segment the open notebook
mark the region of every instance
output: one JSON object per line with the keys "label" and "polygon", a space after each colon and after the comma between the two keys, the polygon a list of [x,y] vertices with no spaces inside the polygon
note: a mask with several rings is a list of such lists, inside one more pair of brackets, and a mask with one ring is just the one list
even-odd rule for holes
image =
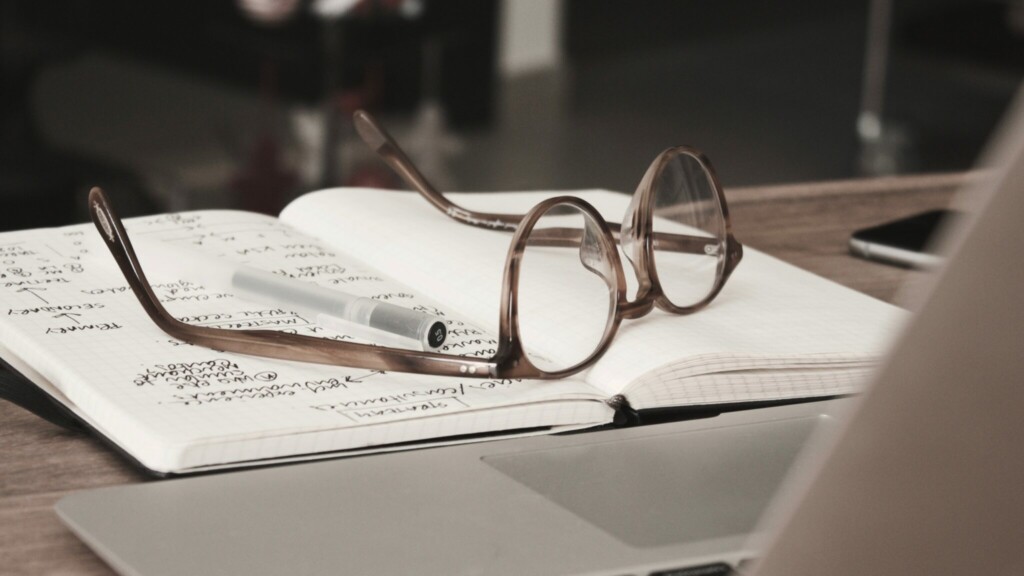
{"label": "open notebook", "polygon": [[[897,309],[750,249],[719,297],[708,308],[684,317],[658,312],[623,325],[605,356],[588,371],[558,382],[431,377],[281,361],[214,351],[174,340],[151,324],[89,224],[0,234],[0,291],[6,311],[0,318],[0,356],[143,467],[157,474],[181,473],[435,443],[468,441],[502,435],[558,432],[621,422],[623,412],[828,396],[855,392],[902,317]],[[490,356],[495,345],[504,260],[512,235],[457,224],[414,193],[366,189],[335,189],[308,194],[291,203],[277,218],[237,211],[199,211],[126,220],[132,236],[171,243],[288,276],[442,315],[450,328],[444,352]],[[141,260],[158,295],[172,314],[193,323],[226,328],[274,329],[341,339],[353,336],[327,330],[291,310],[254,303],[165,273],[140,250]],[[523,212],[551,193],[457,194],[460,205],[495,212]],[[624,214],[630,197],[605,191],[578,192],[614,222]],[[544,354],[559,355],[556,345]]]}

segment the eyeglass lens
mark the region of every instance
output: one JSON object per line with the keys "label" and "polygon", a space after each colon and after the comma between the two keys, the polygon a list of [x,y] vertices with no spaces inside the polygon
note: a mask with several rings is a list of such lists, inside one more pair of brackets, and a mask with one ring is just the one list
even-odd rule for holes
{"label": "eyeglass lens", "polygon": [[[614,274],[608,251],[609,243],[601,241],[599,228],[590,216],[572,205],[559,204],[549,209],[536,222],[529,236],[521,259],[518,286],[518,323],[522,344],[528,359],[540,370],[554,372],[574,367],[589,358],[599,347],[611,316],[615,293]],[[551,237],[559,234],[573,237],[577,240],[552,246]]]}
{"label": "eyeglass lens", "polygon": [[[654,263],[664,293],[674,306],[687,307],[699,303],[711,292],[724,266],[726,246],[726,225],[720,202],[710,175],[698,159],[684,151],[676,151],[653,182],[653,201]],[[688,249],[668,249],[667,243],[658,241],[658,234],[681,234],[706,239],[704,244],[697,243]]]}

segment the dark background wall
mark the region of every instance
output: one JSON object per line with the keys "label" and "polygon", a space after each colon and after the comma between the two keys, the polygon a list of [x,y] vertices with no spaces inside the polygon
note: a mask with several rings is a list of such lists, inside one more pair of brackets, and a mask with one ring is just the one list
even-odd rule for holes
{"label": "dark background wall", "polygon": [[[631,191],[647,163],[661,148],[686,142],[706,150],[728,186],[845,178],[879,173],[959,170],[970,166],[1024,75],[1024,41],[1012,23],[1010,3],[956,0],[895,2],[885,94],[885,137],[868,162],[855,128],[860,111],[868,1],[707,2],[671,0],[564,0],[561,10],[562,66],[515,76],[501,75],[499,50],[504,13],[498,0],[365,1],[356,14],[333,23],[314,15],[309,0],[300,1],[294,16],[274,25],[257,24],[233,1],[192,2],[111,0],[5,0],[0,8],[0,230],[82,221],[82,191],[95,182],[112,187],[129,214],[214,205],[233,205],[272,212],[296,194],[328,184],[392,184],[354,140],[346,118],[356,107],[370,107],[387,119],[450,187],[473,190],[596,187]],[[427,104],[437,102],[444,122],[436,123]],[[331,155],[309,143],[333,141]]]}

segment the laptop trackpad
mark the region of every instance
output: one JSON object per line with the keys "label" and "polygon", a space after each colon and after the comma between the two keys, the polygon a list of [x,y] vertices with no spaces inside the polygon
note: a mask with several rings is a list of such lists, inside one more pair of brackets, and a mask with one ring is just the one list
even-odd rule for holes
{"label": "laptop trackpad", "polygon": [[683,432],[529,452],[486,456],[482,460],[496,469],[627,544],[636,547],[651,547],[750,533],[806,440],[822,416],[787,420]]}

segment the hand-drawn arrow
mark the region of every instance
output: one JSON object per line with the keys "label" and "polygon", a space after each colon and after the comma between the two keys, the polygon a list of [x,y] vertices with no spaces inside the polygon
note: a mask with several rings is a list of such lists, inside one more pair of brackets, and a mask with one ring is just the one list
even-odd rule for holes
{"label": "hand-drawn arrow", "polygon": [[78,313],[70,313],[66,312],[64,313],[60,313],[54,316],[54,318],[65,317],[73,321],[77,324],[81,323],[74,317],[79,317],[82,315]]}
{"label": "hand-drawn arrow", "polygon": [[361,382],[364,380],[373,376],[385,374],[385,371],[372,371],[359,377],[347,376],[344,377],[345,382]]}
{"label": "hand-drawn arrow", "polygon": [[23,287],[16,291],[19,292],[28,292],[35,296],[44,302],[44,303],[48,304],[50,303],[36,292],[37,290],[45,292],[46,288],[34,287]]}

